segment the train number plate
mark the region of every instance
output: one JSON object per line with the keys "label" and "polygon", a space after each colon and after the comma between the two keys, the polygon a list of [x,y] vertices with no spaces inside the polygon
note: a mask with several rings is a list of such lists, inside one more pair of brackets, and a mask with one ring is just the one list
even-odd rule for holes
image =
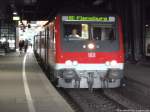
{"label": "train number plate", "polygon": [[96,53],[92,52],[90,53],[88,53],[88,57],[91,58],[95,58],[96,57]]}

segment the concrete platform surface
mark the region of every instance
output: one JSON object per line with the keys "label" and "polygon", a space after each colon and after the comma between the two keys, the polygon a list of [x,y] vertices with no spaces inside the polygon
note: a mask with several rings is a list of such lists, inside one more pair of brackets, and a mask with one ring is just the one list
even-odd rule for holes
{"label": "concrete platform surface", "polygon": [[33,53],[30,49],[25,56],[25,54],[21,56],[20,57],[18,53],[12,53],[5,56],[0,56],[0,112],[73,112],[73,110],[67,102],[59,94],[48,80],[37,63]]}

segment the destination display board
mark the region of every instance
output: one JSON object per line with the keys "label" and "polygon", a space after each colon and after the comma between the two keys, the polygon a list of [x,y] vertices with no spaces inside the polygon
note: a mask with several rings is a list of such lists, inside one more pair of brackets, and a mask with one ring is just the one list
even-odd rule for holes
{"label": "destination display board", "polygon": [[62,16],[62,21],[91,21],[104,22],[115,22],[115,17],[113,16],[107,16],[109,17],[101,16]]}

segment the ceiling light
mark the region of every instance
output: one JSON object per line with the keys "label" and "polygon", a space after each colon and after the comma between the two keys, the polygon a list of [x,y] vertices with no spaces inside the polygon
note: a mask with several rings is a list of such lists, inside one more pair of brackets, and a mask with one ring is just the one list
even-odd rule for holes
{"label": "ceiling light", "polygon": [[99,5],[104,2],[103,1],[103,0],[95,0],[93,3],[93,5]]}

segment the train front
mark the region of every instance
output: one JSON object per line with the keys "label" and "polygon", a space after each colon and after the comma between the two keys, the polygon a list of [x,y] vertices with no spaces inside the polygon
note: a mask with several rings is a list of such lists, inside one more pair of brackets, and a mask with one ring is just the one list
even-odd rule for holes
{"label": "train front", "polygon": [[[56,19],[56,21],[57,27],[56,25],[57,34],[60,28],[60,31],[56,38],[57,43],[56,48],[56,68],[57,72],[58,84],[59,87],[68,88],[87,88],[91,89],[96,88],[115,88],[120,86],[121,80],[123,77],[124,60],[123,41],[122,33],[121,22],[118,16],[62,16]],[[60,26],[57,24],[59,22]]]}

